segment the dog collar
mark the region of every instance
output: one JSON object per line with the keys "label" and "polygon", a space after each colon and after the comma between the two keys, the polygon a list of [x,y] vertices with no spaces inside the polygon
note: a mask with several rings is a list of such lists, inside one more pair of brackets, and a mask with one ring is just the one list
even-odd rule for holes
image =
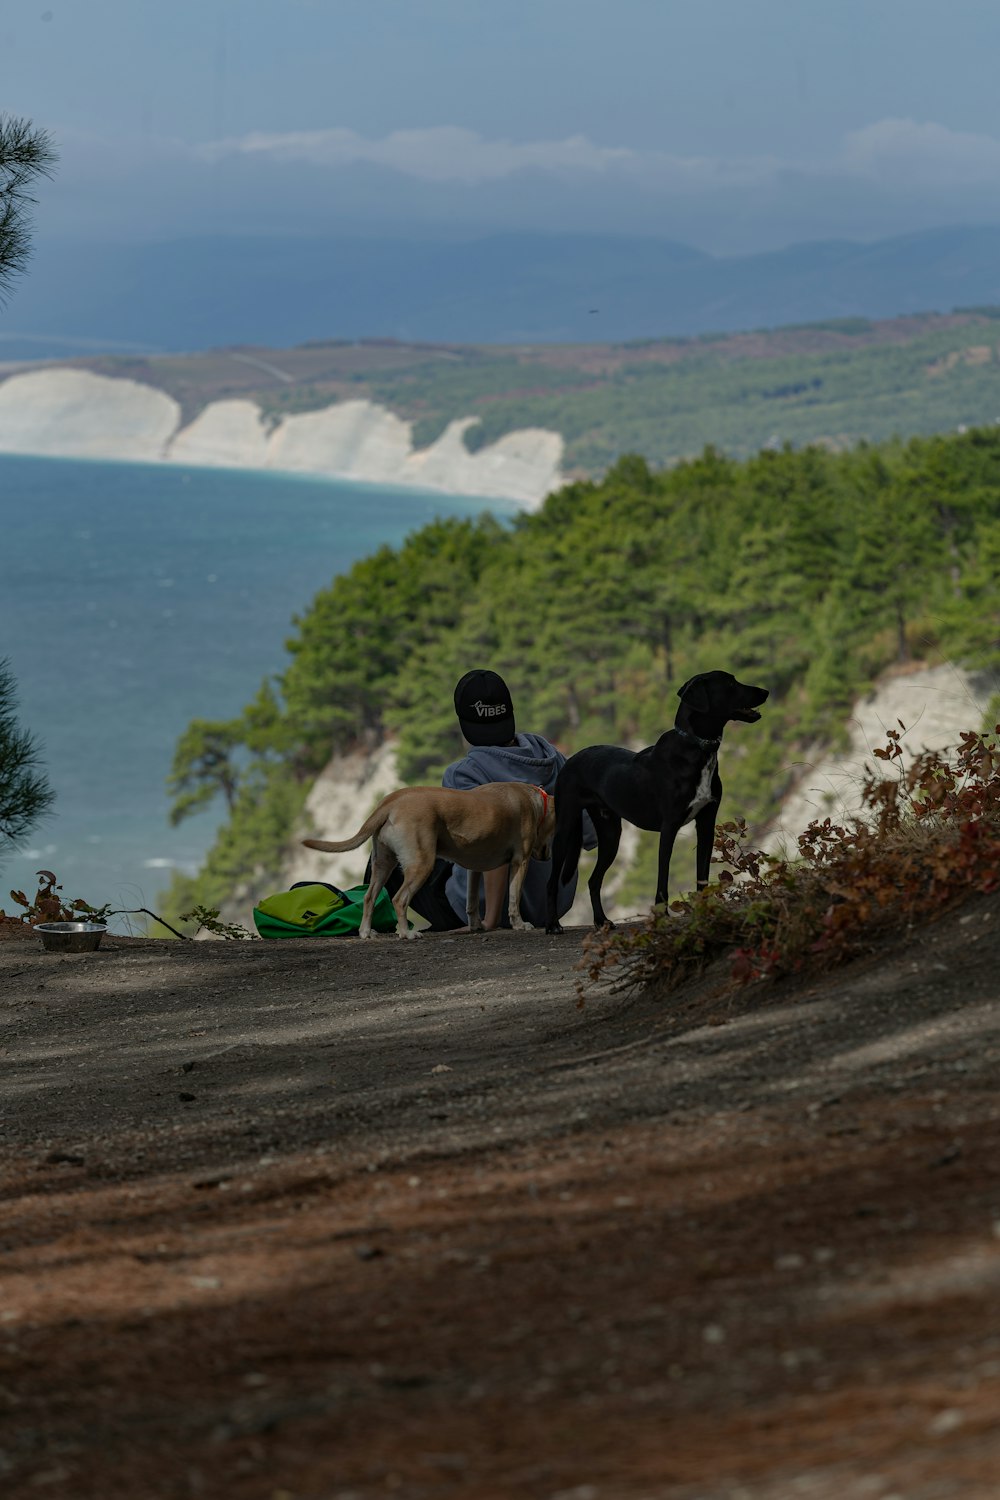
{"label": "dog collar", "polygon": [[714,739],[706,739],[682,728],[675,726],[675,732],[683,737],[696,743],[704,749],[718,749],[721,745],[721,737]]}
{"label": "dog collar", "polygon": [[549,795],[544,789],[539,786],[532,784],[534,790],[536,790],[542,796],[542,810],[538,822],[540,828],[545,819],[548,807]]}

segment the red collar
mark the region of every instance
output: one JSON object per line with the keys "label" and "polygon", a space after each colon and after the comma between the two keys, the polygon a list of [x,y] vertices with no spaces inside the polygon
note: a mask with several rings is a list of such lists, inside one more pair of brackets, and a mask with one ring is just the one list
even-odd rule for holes
{"label": "red collar", "polygon": [[539,829],[544,822],[547,812],[549,799],[549,795],[544,789],[539,786],[532,784],[532,788],[538,792],[542,798],[542,810],[538,822]]}

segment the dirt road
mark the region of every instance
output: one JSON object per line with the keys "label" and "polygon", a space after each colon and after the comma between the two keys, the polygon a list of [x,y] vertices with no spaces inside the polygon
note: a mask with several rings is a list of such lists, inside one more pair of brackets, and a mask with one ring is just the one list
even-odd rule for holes
{"label": "dirt road", "polygon": [[45,955],[34,941],[0,943],[1,1217],[0,1230],[0,1491],[5,1496],[368,1500],[372,1497],[538,1497],[542,1500],[826,1500],[995,1500],[1000,1490],[1000,1108],[998,1099],[1000,903],[982,900],[831,977],[728,996],[717,972],[671,1000],[573,993],[580,935],[237,944],[113,941],[91,956]]}

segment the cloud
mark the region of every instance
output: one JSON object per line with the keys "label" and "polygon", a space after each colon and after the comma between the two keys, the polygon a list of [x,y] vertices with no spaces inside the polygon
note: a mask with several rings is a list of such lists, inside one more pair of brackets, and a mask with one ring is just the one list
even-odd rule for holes
{"label": "cloud", "polygon": [[849,174],[877,180],[890,186],[909,187],[916,185],[951,188],[997,182],[1000,177],[1000,141],[990,136],[952,130],[938,123],[899,118],[888,118],[846,135],[839,165]]}
{"label": "cloud", "polygon": [[692,157],[597,144],[582,134],[552,141],[518,142],[486,139],[479,134],[459,126],[449,125],[393,132],[381,139],[370,139],[344,127],[309,132],[257,133],[205,144],[197,149],[203,160],[216,162],[235,157],[302,163],[334,169],[366,164],[393,169],[404,175],[430,182],[472,184],[501,180],[528,171],[559,175],[627,177],[650,186],[724,186],[755,181],[774,172],[782,164],[773,158],[722,158]]}
{"label": "cloud", "polygon": [[823,177],[834,174],[907,189],[919,184],[946,187],[992,182],[1000,175],[1000,139],[954,130],[938,123],[888,117],[847,134],[831,156],[808,163],[772,155],[688,156],[667,152],[598,144],[581,134],[557,140],[520,142],[487,139],[472,130],[452,125],[396,131],[381,138],[368,138],[349,128],[280,133],[257,132],[196,147],[201,160],[217,163],[234,158],[305,164],[328,170],[367,165],[387,168],[419,181],[468,185],[493,182],[527,172],[626,180],[647,190],[699,192],[770,184],[787,172]]}
{"label": "cloud", "polygon": [[260,131],[197,145],[147,136],[105,141],[69,134],[60,143],[62,159],[56,179],[39,198],[39,244],[50,226],[64,235],[135,239],[255,233],[320,234],[490,233],[498,231],[591,232],[602,227],[681,240],[725,254],[824,237],[866,239],[987,218],[1000,178],[1000,140],[912,119],[885,118],[843,135],[820,154],[697,154],[598,142],[585,135],[524,141],[489,137],[458,125],[405,129],[373,137],[347,126],[281,133]]}
{"label": "cloud", "polygon": [[205,160],[217,161],[234,156],[266,158],[275,161],[294,161],[336,169],[365,163],[390,168],[412,177],[429,181],[467,183],[495,180],[528,169],[559,173],[602,173],[625,164],[635,154],[623,148],[597,146],[581,135],[558,141],[519,143],[504,140],[488,141],[475,132],[455,125],[396,131],[380,139],[369,139],[348,128],[277,134],[259,132],[202,146],[199,151]]}

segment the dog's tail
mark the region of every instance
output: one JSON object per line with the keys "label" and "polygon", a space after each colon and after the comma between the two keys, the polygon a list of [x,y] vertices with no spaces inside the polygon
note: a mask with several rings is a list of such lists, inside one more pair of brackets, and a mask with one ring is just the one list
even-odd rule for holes
{"label": "dog's tail", "polygon": [[556,810],[556,821],[552,852],[552,869],[550,884],[553,893],[559,883],[565,884],[572,878],[578,866],[583,843],[583,803],[564,767],[557,779],[554,795]]}
{"label": "dog's tail", "polygon": [[574,806],[565,825],[565,845],[559,877],[561,882],[565,884],[571,879],[578,867],[583,845],[583,810]]}
{"label": "dog's tail", "polygon": [[383,804],[373,812],[354,836],[346,840],[336,842],[314,839],[306,839],[301,842],[307,847],[326,852],[345,852],[355,849],[381,830],[388,818],[390,810]]}

